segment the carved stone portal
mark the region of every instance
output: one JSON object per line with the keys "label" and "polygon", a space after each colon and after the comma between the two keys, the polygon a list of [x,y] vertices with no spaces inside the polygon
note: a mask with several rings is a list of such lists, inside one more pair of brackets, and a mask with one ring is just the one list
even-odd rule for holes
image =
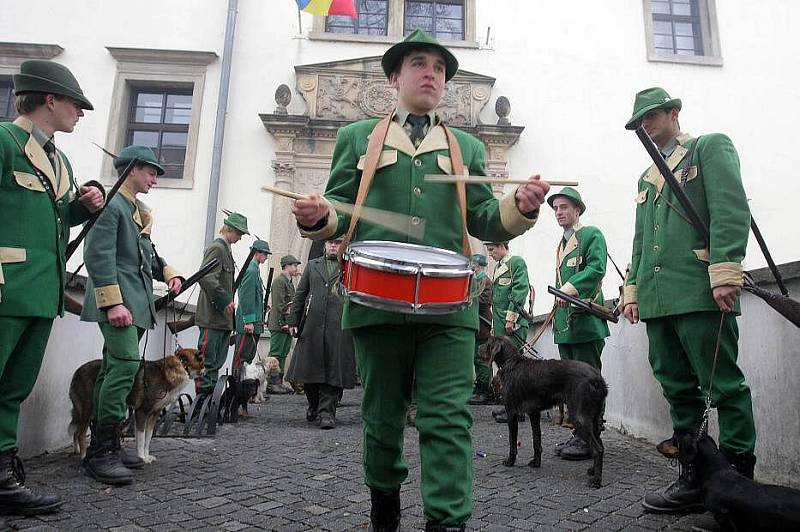
{"label": "carved stone portal", "polygon": [[[349,60],[296,66],[296,90],[304,98],[307,108],[304,115],[287,114],[286,109],[290,99],[280,87],[276,95],[276,113],[260,115],[262,122],[275,141],[275,158],[272,163],[275,186],[301,193],[325,190],[337,129],[353,121],[373,117],[382,117],[393,110],[397,94],[388,84],[380,65],[380,56]],[[485,143],[487,150],[487,174],[506,177],[507,149],[516,143],[524,127],[511,125],[508,119],[511,104],[502,96],[500,116],[496,124],[483,124],[478,115],[489,101],[495,78],[460,70],[447,84],[443,101],[437,111],[447,123],[470,132]],[[300,237],[291,214],[291,201],[285,198],[274,197],[269,240],[275,262],[284,254],[291,253],[305,261],[311,243]]]}

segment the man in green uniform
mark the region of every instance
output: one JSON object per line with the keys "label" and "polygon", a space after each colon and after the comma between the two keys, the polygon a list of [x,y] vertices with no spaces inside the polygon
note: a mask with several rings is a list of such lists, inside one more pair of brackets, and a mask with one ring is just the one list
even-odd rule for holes
{"label": "man in green uniform", "polygon": [[[702,220],[709,220],[711,248],[706,248],[702,237],[686,218],[669,186],[654,165],[643,173],[638,183],[635,231],[631,268],[624,291],[624,314],[633,324],[640,320],[646,322],[651,366],[670,406],[675,436],[698,431],[705,407],[704,401],[718,341],[717,369],[713,385],[713,397],[719,416],[719,447],[731,463],[744,475],[753,478],[755,435],[750,390],[737,363],[739,298],[743,282],[742,267],[749,231],[750,215],[741,179],[737,153],[729,137],[716,133],[694,138],[680,132],[678,120],[682,100],[671,98],[663,88],[651,88],[636,94],[633,114],[625,127],[632,130],[641,123],[666,159]],[[668,513],[703,510],[702,496],[697,475],[691,465],[682,465],[678,479],[661,493],[647,494],[643,503],[648,511]]]}
{"label": "man in green uniform", "polygon": [[84,110],[93,108],[70,71],[62,65],[51,61],[33,60],[22,63],[19,74],[13,76],[16,109],[21,116],[13,123],[0,123],[0,283],[0,513],[27,514],[31,515],[55,510],[61,503],[57,497],[36,495],[26,487],[21,462],[17,454],[17,433],[20,405],[29,395],[37,379],[54,318],[64,314],[65,253],[70,227],[84,222],[104,204],[103,189],[97,182],[78,187],[66,155],[54,146],[55,132],[71,133]]}
{"label": "man in green uniform", "polygon": [[239,370],[242,362],[251,363],[256,353],[258,342],[264,328],[264,286],[260,274],[259,265],[263,264],[269,257],[271,253],[268,242],[258,239],[252,244],[251,248],[254,252],[252,260],[245,272],[238,290],[238,306],[236,312],[236,330],[237,334],[235,352],[233,363],[233,374],[238,376]]}
{"label": "man in green uniform", "polygon": [[102,366],[95,384],[90,447],[83,462],[83,470],[89,476],[109,485],[125,485],[133,480],[131,469],[143,466],[142,458],[120,451],[121,427],[127,416],[127,399],[140,366],[139,341],[146,330],[154,328],[156,315],[152,287],[153,279],[165,282],[173,294],[177,294],[182,284],[182,278],[156,254],[150,236],[154,218],[149,208],[136,198],[138,194],[146,194],[164,171],[151,149],[143,146],[127,146],[114,160],[114,165],[120,174],[134,158],[138,160],[116,195],[110,201],[87,236],[84,248],[84,256],[88,277],[81,321],[97,322],[104,339]]}
{"label": "man in green uniform", "polygon": [[[522,257],[513,255],[509,252],[507,240],[499,242],[490,242],[486,244],[487,251],[496,263],[492,281],[492,298],[493,332],[494,336],[507,336],[519,349],[527,340],[529,322],[520,314],[519,310],[524,308],[530,292],[530,286],[528,278],[527,265]],[[505,408],[501,407],[491,412],[497,423],[508,423]]]}
{"label": "man in green uniform", "polygon": [[[371,490],[371,522],[373,530],[397,530],[400,522],[400,486],[408,474],[403,455],[404,423],[413,388],[417,403],[416,426],[420,436],[421,488],[427,531],[462,531],[472,512],[472,465],[471,418],[467,404],[472,391],[475,336],[478,325],[477,304],[445,315],[406,314],[379,310],[347,301],[343,311],[342,328],[352,329],[358,366],[363,384],[362,414],[365,481]],[[460,130],[445,128],[435,110],[443,97],[445,82],[454,76],[459,66],[453,54],[425,32],[417,30],[383,54],[382,65],[392,87],[397,90],[397,107],[388,118],[357,121],[339,130],[325,198],[354,204],[366,161],[368,138],[376,128],[387,133],[381,147],[379,138],[370,161],[377,160],[375,178],[364,199],[365,206],[408,214],[410,227],[426,221],[425,237],[418,238],[361,220],[354,229],[353,241],[386,240],[429,245],[468,255],[466,232],[486,240],[507,240],[533,227],[548,187],[535,177],[498,201],[488,185],[468,185],[460,203],[456,184],[425,181],[425,174],[452,174],[455,145],[462,154],[464,170],[475,176],[485,173],[485,148],[480,141]],[[326,200],[313,193],[309,198],[296,201],[293,211],[304,235],[318,240],[345,234],[351,217],[335,212]]]}
{"label": "man in green uniform", "polygon": [[227,215],[219,232],[220,236],[207,247],[204,253],[203,265],[214,259],[218,259],[221,264],[198,281],[201,289],[198,299],[195,322],[199,328],[198,348],[205,360],[205,371],[196,384],[198,400],[203,401],[212,393],[218,379],[218,371],[226,361],[229,345],[230,332],[234,329],[233,321],[235,309],[233,286],[234,282],[235,265],[231,251],[231,245],[239,241],[244,234],[248,234],[247,219],[239,213],[226,211]]}
{"label": "man in green uniform", "polygon": [[479,354],[479,348],[492,334],[492,283],[486,274],[485,269],[488,264],[487,256],[480,254],[472,255],[472,260],[476,274],[474,278],[476,296],[479,309],[479,327],[476,337],[476,344],[473,363],[475,374],[475,382],[474,393],[468,404],[482,405],[489,404],[493,401],[493,395],[491,389],[492,370]]}
{"label": "man in green uniform", "polygon": [[280,260],[282,272],[273,282],[270,293],[271,303],[268,319],[268,328],[270,332],[270,346],[269,355],[279,360],[282,380],[285,370],[285,362],[291,347],[292,337],[290,333],[288,320],[291,310],[291,306],[295,293],[295,287],[291,279],[297,275],[300,261],[291,255],[284,255]]}
{"label": "man in green uniform", "polygon": [[[587,210],[578,191],[570,187],[565,187],[557,193],[550,196],[547,201],[553,209],[558,225],[565,231],[557,249],[555,286],[566,294],[603,305],[602,282],[605,275],[607,259],[607,248],[604,236],[598,228],[591,226],[581,226],[579,217]],[[575,360],[586,363],[597,369],[601,370],[601,354],[605,344],[604,338],[610,335],[607,323],[601,319],[571,306],[564,300],[556,298],[556,308],[553,323],[554,342],[558,345],[561,360]],[[556,446],[556,452],[563,458],[569,460],[591,459],[591,451],[587,442],[574,435],[566,442]]]}

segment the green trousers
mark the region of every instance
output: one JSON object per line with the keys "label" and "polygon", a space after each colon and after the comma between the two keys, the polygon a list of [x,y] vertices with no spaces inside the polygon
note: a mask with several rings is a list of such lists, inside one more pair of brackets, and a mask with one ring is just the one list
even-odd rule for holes
{"label": "green trousers", "polygon": [[[670,406],[673,428],[677,431],[695,431],[701,424],[720,322],[720,312],[696,312],[646,321],[649,344],[649,360],[654,373]],[[719,446],[735,453],[753,453],[756,437],[752,409],[751,395],[743,374],[737,364],[738,350],[738,328],[735,316],[726,314],[722,328],[716,373],[713,384],[713,405],[717,407],[720,431]]]}
{"label": "green trousers", "polygon": [[408,473],[403,454],[404,431],[407,411],[414,391],[417,407],[416,425],[419,435],[421,470],[421,491],[424,515],[427,520],[447,525],[460,525],[470,518],[472,511],[472,442],[470,430],[472,418],[467,406],[472,390],[472,356],[474,352],[475,334],[473,330],[459,327],[418,324],[376,326],[353,329],[355,352],[363,385],[362,412],[363,434],[363,461],[366,484],[371,488],[387,491],[398,489]]}
{"label": "green trousers", "polygon": [[17,433],[20,405],[29,395],[37,379],[52,326],[53,318],[4,317],[0,317],[0,452],[8,451],[17,447]]}
{"label": "green trousers", "polygon": [[134,384],[135,378],[141,364],[141,357],[139,351],[139,341],[145,330],[132,325],[124,327],[114,327],[108,323],[98,323],[104,342],[101,369],[96,380],[93,394],[95,407],[93,411],[92,420],[99,425],[118,424],[124,421],[127,416],[127,398]]}
{"label": "green trousers", "polygon": [[286,368],[285,363],[288,354],[291,348],[292,337],[287,333],[280,331],[276,331],[270,330],[270,343],[269,356],[275,357],[279,362],[281,373],[285,373]]}
{"label": "green trousers", "polygon": [[200,328],[200,333],[198,339],[198,349],[204,356],[205,373],[196,380],[196,389],[198,393],[212,393],[218,379],[218,372],[225,362],[228,354],[230,334],[231,331],[227,330],[204,328]]}
{"label": "green trousers", "polygon": [[489,389],[492,377],[492,370],[487,363],[480,357],[479,350],[480,345],[476,342],[473,362],[475,374],[475,389],[483,391],[488,391]]}
{"label": "green trousers", "polygon": [[236,335],[235,352],[233,362],[233,369],[236,370],[241,366],[242,362],[246,362],[248,364],[252,363],[256,353],[258,343],[260,336],[256,334],[241,333]]}
{"label": "green trousers", "polygon": [[561,360],[574,360],[584,362],[597,369],[602,370],[601,356],[605,343],[604,338],[599,340],[577,343],[565,343],[557,344]]}

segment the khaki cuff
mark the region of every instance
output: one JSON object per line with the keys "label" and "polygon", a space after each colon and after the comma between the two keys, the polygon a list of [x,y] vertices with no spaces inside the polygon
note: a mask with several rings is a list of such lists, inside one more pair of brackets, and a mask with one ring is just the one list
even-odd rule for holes
{"label": "khaki cuff", "polygon": [[577,290],[571,283],[567,282],[560,289],[560,290],[568,295],[575,297],[579,295]]}
{"label": "khaki cuff", "polygon": [[520,235],[534,226],[538,218],[539,211],[537,210],[533,218],[528,218],[523,215],[516,206],[515,193],[504,194],[499,201],[500,217],[503,228],[509,233],[516,236]]}
{"label": "khaki cuff", "polygon": [[631,304],[638,304],[637,295],[637,285],[625,285],[623,291],[623,299],[624,305]]}
{"label": "khaki cuff", "polygon": [[181,277],[178,271],[173,267],[167,264],[162,271],[163,278],[166,283],[171,279],[175,277]]}
{"label": "khaki cuff", "polygon": [[743,286],[743,268],[740,263],[730,262],[722,262],[709,265],[708,270],[711,288],[713,289],[720,286]]}
{"label": "khaki cuff", "polygon": [[326,223],[320,230],[307,230],[298,225],[301,236],[314,240],[324,240],[333,236],[337,232],[339,222],[337,213],[333,207],[329,205],[329,210]]}
{"label": "khaki cuff", "polygon": [[508,322],[512,322],[516,323],[519,317],[519,314],[515,312],[508,310],[507,312],[506,310],[505,321]]}
{"label": "khaki cuff", "polygon": [[0,285],[4,284],[4,278],[2,266],[2,264],[0,261]]}
{"label": "khaki cuff", "polygon": [[96,305],[98,309],[101,309],[124,303],[121,293],[119,285],[109,285],[106,286],[95,288],[95,293]]}

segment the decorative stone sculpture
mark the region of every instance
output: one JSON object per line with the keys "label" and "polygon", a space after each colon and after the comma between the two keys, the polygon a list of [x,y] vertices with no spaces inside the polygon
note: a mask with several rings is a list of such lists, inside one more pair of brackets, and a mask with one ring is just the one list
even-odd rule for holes
{"label": "decorative stone sculpture", "polygon": [[275,111],[275,114],[280,115],[288,115],[287,107],[291,101],[292,96],[291,93],[291,89],[285,84],[280,84],[276,90],[275,95],[275,100],[278,105]]}
{"label": "decorative stone sculpture", "polygon": [[496,113],[498,117],[497,125],[510,125],[510,120],[509,122],[508,116],[510,113],[510,102],[507,97],[501,96],[496,100],[495,109]]}

